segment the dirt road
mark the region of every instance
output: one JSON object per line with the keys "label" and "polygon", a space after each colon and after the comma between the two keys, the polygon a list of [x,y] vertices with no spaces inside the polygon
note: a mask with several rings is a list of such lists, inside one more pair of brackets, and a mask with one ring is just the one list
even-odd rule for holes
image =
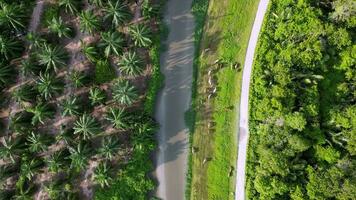
{"label": "dirt road", "polygon": [[184,114],[190,105],[191,99],[192,76],[193,70],[194,44],[193,36],[195,27],[194,17],[191,13],[191,8],[192,0],[169,0],[166,4],[164,19],[168,26],[169,30],[169,34],[166,42],[167,50],[161,54],[161,70],[165,77],[164,87],[159,95],[156,110],[156,118],[161,126],[157,136],[159,142],[158,151],[156,159],[156,169],[155,174],[159,182],[159,184],[156,195],[165,200],[184,200],[187,164],[188,146],[188,129],[185,124]]}

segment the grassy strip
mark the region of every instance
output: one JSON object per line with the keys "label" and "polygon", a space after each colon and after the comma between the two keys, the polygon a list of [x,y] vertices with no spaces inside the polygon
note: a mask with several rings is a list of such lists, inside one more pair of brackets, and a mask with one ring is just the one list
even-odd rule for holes
{"label": "grassy strip", "polygon": [[[195,87],[197,82],[197,69],[199,65],[200,44],[204,27],[206,15],[208,8],[209,4],[209,0],[194,0],[192,4],[192,12],[195,18],[195,29],[194,36],[195,52],[193,64],[192,97],[192,105],[185,115],[186,124],[190,130],[190,133],[194,133],[196,112],[195,108],[196,100],[197,88]],[[192,155],[190,152],[188,155],[188,162],[187,177],[186,185],[185,198],[188,200],[191,198],[192,178]],[[193,148],[192,147],[193,141],[193,134],[189,134],[189,149]]]}
{"label": "grassy strip", "polygon": [[[237,63],[243,65],[245,54],[247,47],[250,34],[258,4],[258,0],[251,1],[245,0],[225,0],[223,1],[211,0],[208,12],[208,18],[205,23],[205,31],[199,30],[197,35],[202,38],[197,55],[196,63],[196,91],[193,91],[194,98],[194,107],[196,114],[194,118],[195,127],[193,138],[193,146],[196,152],[192,155],[192,184],[191,199],[233,199],[234,179],[232,172],[234,168],[236,157],[236,143],[235,124],[237,111],[235,107],[238,103],[240,95],[241,79],[241,70],[232,69],[231,66]],[[213,71],[213,76],[217,83],[217,87],[218,91],[216,97],[208,101],[207,99],[208,93],[205,91],[209,88],[208,79],[209,79],[208,72],[214,68],[213,64],[216,59],[222,60],[225,63],[222,69]],[[195,14],[198,20],[197,24],[204,23],[205,16]],[[194,3],[205,3],[201,0]],[[208,128],[210,123],[214,128]],[[195,5],[197,9],[200,5]]]}

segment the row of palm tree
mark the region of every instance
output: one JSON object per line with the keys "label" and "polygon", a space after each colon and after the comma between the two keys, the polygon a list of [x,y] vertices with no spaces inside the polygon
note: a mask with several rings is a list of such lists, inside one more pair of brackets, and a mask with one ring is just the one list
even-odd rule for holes
{"label": "row of palm tree", "polygon": [[[4,57],[6,62],[0,62],[0,84],[5,86],[14,77],[16,69],[13,65],[18,65],[20,71],[28,82],[15,88],[11,96],[18,102],[23,109],[11,116],[10,125],[10,134],[5,136],[0,147],[0,156],[17,168],[19,176],[16,186],[15,199],[32,199],[33,191],[32,182],[36,174],[43,173],[46,167],[50,173],[57,174],[63,171],[69,177],[74,173],[78,173],[88,168],[89,163],[93,157],[98,160],[99,164],[94,170],[93,181],[102,187],[109,186],[113,180],[113,165],[123,147],[119,139],[112,135],[106,135],[104,128],[109,126],[119,132],[130,132],[137,141],[132,144],[137,148],[146,138],[143,133],[149,130],[150,125],[143,125],[144,122],[153,123],[149,120],[141,118],[142,113],[133,112],[126,108],[135,104],[140,97],[137,89],[130,80],[121,79],[115,80],[109,90],[103,90],[98,84],[92,84],[88,73],[74,70],[66,74],[73,88],[89,87],[89,91],[82,95],[71,94],[59,102],[56,98],[63,94],[65,85],[62,77],[57,76],[67,65],[68,53],[59,45],[55,45],[45,39],[42,34],[29,33],[24,37],[11,37],[7,34],[0,34],[0,55]],[[102,29],[101,24],[110,24],[109,30],[100,34],[100,39],[97,44],[91,44],[81,43],[81,51],[92,64],[99,64],[98,60],[103,60],[107,63],[116,62],[122,74],[134,77],[144,73],[144,60],[140,58],[141,52],[151,45],[151,33],[149,27],[143,24],[128,25],[132,16],[126,1],[96,0],[88,0],[91,4],[95,5],[95,9],[80,10],[83,5],[76,0],[58,0],[58,6],[63,8],[66,12],[79,17],[79,27],[82,32],[93,34]],[[73,28],[60,16],[54,16],[47,23],[47,36],[56,38],[56,41],[73,37]],[[3,13],[12,8],[7,8],[8,4],[0,5],[0,27],[6,26],[19,31],[27,25],[21,15],[22,11],[15,11],[19,14],[17,19],[11,15],[4,17]],[[45,185],[45,190],[51,199],[55,199],[59,197],[66,198],[73,194],[70,183],[66,189],[62,189],[64,185],[54,182]],[[63,125],[55,136],[47,133],[47,128],[52,127],[53,119],[58,111],[63,117],[71,115],[70,122]],[[97,119],[90,114],[95,107],[100,105],[106,107],[103,119]],[[24,44],[28,44],[28,56],[15,63],[9,61],[22,55]],[[120,29],[121,25],[127,25],[128,29]],[[100,144],[93,145],[94,141],[100,140]],[[59,149],[52,153],[54,146]],[[87,103],[92,106],[82,106]]]}

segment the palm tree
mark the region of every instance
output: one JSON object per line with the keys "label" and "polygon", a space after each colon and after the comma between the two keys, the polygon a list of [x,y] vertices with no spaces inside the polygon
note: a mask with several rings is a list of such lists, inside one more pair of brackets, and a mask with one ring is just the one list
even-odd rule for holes
{"label": "palm tree", "polygon": [[122,47],[124,40],[118,33],[118,32],[114,31],[116,32],[106,32],[101,34],[101,41],[98,45],[99,47],[104,48],[104,52],[106,57],[108,57],[113,53],[116,55],[120,55],[118,54],[122,52]]}
{"label": "palm tree", "polygon": [[62,116],[68,116],[79,115],[80,113],[80,106],[78,101],[77,98],[72,96],[72,97],[67,98],[63,101],[61,105],[62,107]]}
{"label": "palm tree", "polygon": [[48,195],[50,199],[57,200],[61,198],[62,189],[60,185],[59,184],[55,182],[51,182],[50,184],[45,186],[45,190]]}
{"label": "palm tree", "polygon": [[143,15],[146,19],[150,19],[154,17],[158,17],[160,13],[159,12],[159,6],[156,5],[152,5],[150,1],[151,0],[144,0],[143,4],[142,5],[142,11]]}
{"label": "palm tree", "polygon": [[93,136],[101,132],[100,126],[98,122],[94,118],[87,114],[83,114],[74,124],[74,134],[78,134],[82,136],[84,140],[88,140],[89,139]]}
{"label": "palm tree", "polygon": [[27,181],[25,177],[20,176],[18,181],[16,183],[16,194],[11,198],[14,200],[32,200],[33,198],[33,185],[31,184],[32,183]]}
{"label": "palm tree", "polygon": [[13,76],[14,68],[9,65],[3,64],[5,63],[0,63],[0,88],[3,87],[9,83]]}
{"label": "palm tree", "polygon": [[84,169],[86,166],[88,162],[88,154],[89,150],[86,146],[81,143],[79,143],[76,148],[69,147],[69,150],[70,154],[69,158],[71,161],[71,168],[78,169],[76,170]]}
{"label": "palm tree", "polygon": [[21,142],[22,142],[20,138],[15,138],[15,139],[11,137],[3,137],[1,142],[2,146],[0,148],[0,157],[4,159],[10,159],[12,163],[16,163],[15,158],[16,157],[23,151],[22,148],[23,146]]}
{"label": "palm tree", "polygon": [[71,73],[70,78],[74,86],[74,87],[79,88],[77,87],[81,87],[83,86],[85,82],[87,77],[85,75],[83,72],[75,71]]}
{"label": "palm tree", "polygon": [[82,11],[82,12],[80,15],[80,28],[82,32],[86,32],[91,33],[99,28],[100,24],[98,19],[93,12],[94,11],[87,10],[86,11]]}
{"label": "palm tree", "polygon": [[9,60],[15,57],[18,57],[23,49],[22,46],[21,42],[17,40],[12,38],[8,38],[5,36],[4,35],[0,35],[0,55],[4,56],[7,60]]}
{"label": "palm tree", "polygon": [[106,98],[105,92],[100,89],[101,88],[96,87],[92,87],[89,92],[89,98],[91,102],[91,105],[95,105],[104,103]]}
{"label": "palm tree", "polygon": [[126,74],[131,76],[135,76],[141,74],[143,70],[142,67],[143,63],[141,59],[137,56],[136,52],[128,52],[123,55],[119,63],[120,67],[120,70]]}
{"label": "palm tree", "polygon": [[10,123],[10,127],[13,132],[19,133],[21,134],[28,133],[28,131],[32,129],[32,126],[31,121],[33,116],[31,113],[25,112],[20,112],[11,117]]}
{"label": "palm tree", "polygon": [[106,163],[100,163],[95,170],[93,175],[93,179],[95,183],[100,185],[102,188],[110,185],[112,180],[109,173],[110,169],[107,165]]}
{"label": "palm tree", "polygon": [[112,1],[109,1],[106,7],[103,8],[105,14],[104,19],[105,20],[110,20],[113,27],[117,27],[122,24],[126,22],[131,16],[131,14],[127,5],[124,3],[120,1],[116,1],[114,4]]}
{"label": "palm tree", "polygon": [[59,172],[64,170],[62,169],[65,169],[64,157],[62,151],[58,151],[56,152],[55,152],[46,159],[46,163],[50,172],[54,173],[58,173]]}
{"label": "palm tree", "polygon": [[113,97],[118,103],[126,105],[131,105],[138,97],[138,95],[135,87],[131,85],[130,85],[129,81],[125,80],[120,80],[116,82],[113,87]]}
{"label": "palm tree", "polygon": [[42,65],[46,66],[46,70],[54,69],[55,71],[60,67],[64,66],[66,63],[67,55],[63,49],[57,46],[54,47],[50,45],[44,44],[40,49],[37,55],[39,60],[39,63]]}
{"label": "palm tree", "polygon": [[30,75],[30,74],[32,75],[39,74],[37,73],[41,70],[41,66],[34,62],[32,58],[30,56],[29,58],[21,60],[20,68],[23,76]]}
{"label": "palm tree", "polygon": [[37,48],[38,48],[46,42],[46,40],[42,38],[41,37],[41,36],[35,33],[31,32],[29,32],[26,36],[26,40],[30,43],[30,47],[29,47],[30,49]]}
{"label": "palm tree", "polygon": [[36,134],[33,132],[31,132],[31,134],[27,136],[27,145],[29,146],[29,150],[32,152],[36,153],[42,151],[42,152],[47,150],[48,141],[44,136],[40,134]]}
{"label": "palm tree", "polygon": [[65,37],[70,38],[71,29],[65,24],[61,17],[53,17],[51,21],[48,22],[49,25],[48,28],[51,33],[53,33],[57,34],[59,38]]}
{"label": "palm tree", "polygon": [[65,129],[63,125],[60,128],[60,130],[58,134],[56,135],[55,139],[57,143],[61,141],[62,141],[67,145],[69,145],[73,143],[73,137],[72,139],[73,134],[71,130],[72,129]]}
{"label": "palm tree", "polygon": [[28,178],[26,179],[31,180],[32,178],[38,170],[42,162],[36,159],[37,158],[32,159],[29,161],[27,157],[23,157],[22,160],[20,170],[20,176],[23,177]]}
{"label": "palm tree", "polygon": [[70,13],[74,14],[78,12],[79,1],[77,0],[59,0],[59,5],[60,7],[64,7],[66,12],[70,12]]}
{"label": "palm tree", "polygon": [[150,38],[151,34],[150,30],[149,29],[146,25],[141,24],[137,24],[135,25],[134,25],[129,28],[129,32],[134,41],[134,44],[137,46],[141,47],[145,47],[149,46],[152,42]]}
{"label": "palm tree", "polygon": [[23,21],[28,18],[27,17],[25,14],[26,9],[22,6],[17,4],[9,4],[2,2],[0,4],[0,25],[3,26],[11,27],[18,31],[24,28],[25,28]]}
{"label": "palm tree", "polygon": [[63,85],[59,79],[48,73],[42,74],[41,72],[37,81],[37,88],[40,94],[47,100],[53,97],[53,95],[54,95],[61,92],[63,88]]}
{"label": "palm tree", "polygon": [[116,109],[111,107],[106,115],[106,119],[111,122],[114,126],[115,128],[119,129],[123,129],[123,130],[128,128],[129,127],[128,122],[128,116],[126,112],[123,108]]}
{"label": "palm tree", "polygon": [[85,44],[82,40],[81,42],[81,48],[82,48],[81,50],[88,60],[92,62],[96,61],[97,59],[98,54],[94,46],[89,46],[91,45]]}
{"label": "palm tree", "polygon": [[45,119],[53,117],[54,111],[46,104],[40,103],[35,106],[36,107],[31,108],[27,108],[26,111],[32,113],[33,115],[31,123],[33,125],[35,125],[39,123],[44,124],[44,121]]}
{"label": "palm tree", "polygon": [[27,84],[25,85],[23,85],[16,89],[12,94],[13,98],[18,102],[34,102],[36,95],[38,94],[36,90],[33,85]]}
{"label": "palm tree", "polygon": [[100,7],[103,7],[104,3],[104,0],[88,0],[90,4],[93,4]]}
{"label": "palm tree", "polygon": [[98,150],[99,155],[105,158],[105,159],[112,160],[117,153],[118,153],[119,149],[119,142],[117,138],[114,138],[110,136],[102,139],[101,145]]}

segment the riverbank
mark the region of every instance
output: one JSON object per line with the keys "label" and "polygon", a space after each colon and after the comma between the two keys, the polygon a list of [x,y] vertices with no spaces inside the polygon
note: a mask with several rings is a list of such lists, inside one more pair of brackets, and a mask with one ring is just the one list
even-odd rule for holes
{"label": "riverbank", "polygon": [[[192,142],[192,160],[191,164],[192,170],[190,199],[233,199],[233,193],[235,185],[234,176],[236,156],[236,137],[235,130],[238,110],[241,86],[241,67],[244,63],[245,54],[256,11],[259,1],[235,0],[225,0],[223,1],[211,0],[209,6],[201,41],[200,46],[200,51],[197,56],[196,63],[196,90],[194,93],[194,109],[195,117],[188,116],[190,121],[194,121],[194,132]],[[207,1],[201,0],[197,0],[194,7],[205,6]],[[200,19],[205,16],[197,15]]]}

